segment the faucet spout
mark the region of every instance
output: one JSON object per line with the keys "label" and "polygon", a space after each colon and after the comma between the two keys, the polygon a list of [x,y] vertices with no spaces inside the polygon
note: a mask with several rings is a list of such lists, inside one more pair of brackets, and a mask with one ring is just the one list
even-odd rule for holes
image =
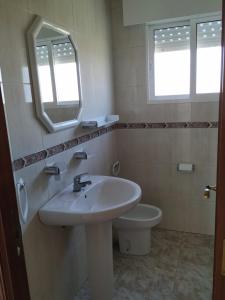
{"label": "faucet spout", "polygon": [[88,173],[83,173],[85,174],[80,174],[74,177],[74,181],[73,190],[75,192],[80,192],[82,188],[88,185],[90,185],[93,183],[90,180],[82,182],[81,181],[81,177],[87,174]]}
{"label": "faucet spout", "polygon": [[84,187],[87,185],[91,185],[92,183],[90,180],[88,181],[80,182],[80,184],[83,188]]}

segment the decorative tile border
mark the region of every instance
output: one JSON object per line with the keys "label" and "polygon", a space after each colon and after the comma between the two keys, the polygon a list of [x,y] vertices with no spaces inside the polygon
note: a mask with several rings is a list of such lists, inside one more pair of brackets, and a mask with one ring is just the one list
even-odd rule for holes
{"label": "decorative tile border", "polygon": [[116,129],[149,129],[176,128],[218,128],[218,122],[169,122],[153,123],[145,122],[147,123],[141,122],[143,123],[119,123],[115,125]]}
{"label": "decorative tile border", "polygon": [[51,157],[55,155],[63,152],[76,146],[81,144],[98,137],[111,131],[116,128],[114,126],[110,126],[110,127],[100,129],[90,133],[84,135],[65,142],[38,152],[18,159],[13,162],[13,167],[14,171],[17,171],[47,158]]}
{"label": "decorative tile border", "polygon": [[13,167],[14,171],[17,171],[45,159],[53,156],[59,153],[61,153],[76,146],[98,137],[102,135],[117,129],[155,129],[186,128],[218,128],[218,122],[166,122],[158,123],[142,122],[137,123],[118,123],[114,125],[105,128],[101,128],[95,131],[81,136],[65,142],[41,151],[18,159],[13,162]]}

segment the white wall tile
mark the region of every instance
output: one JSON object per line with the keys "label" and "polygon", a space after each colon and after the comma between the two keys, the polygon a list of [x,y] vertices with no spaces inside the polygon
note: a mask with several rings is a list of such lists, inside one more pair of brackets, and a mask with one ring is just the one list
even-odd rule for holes
{"label": "white wall tile", "polygon": [[44,18],[49,21],[54,22],[54,10],[52,7],[52,3],[54,3],[50,0],[37,0],[39,1],[33,0],[28,0],[28,10],[33,14],[39,15],[43,17]]}
{"label": "white wall tile", "polygon": [[69,31],[74,29],[74,24],[73,5],[73,0],[62,0],[64,1],[58,0],[52,0],[51,3],[51,9],[53,14],[53,18],[55,23],[62,26]]}
{"label": "white wall tile", "polygon": [[[0,17],[2,25],[0,31],[0,36],[3,47],[1,47],[0,54],[0,64],[2,75],[3,82],[14,82],[16,81],[26,83],[30,83],[30,80],[28,68],[28,63],[26,47],[26,38],[25,34],[27,27],[30,23],[33,17],[30,13],[20,7],[16,7],[11,1],[6,1],[0,4]],[[17,12],[15,15],[15,10]]]}
{"label": "white wall tile", "polygon": [[[207,225],[206,220],[208,215],[206,202],[202,202],[204,186],[208,184],[214,184],[216,180],[217,140],[217,129],[176,129],[137,129],[121,130],[117,132],[119,158],[122,162],[121,175],[137,181],[143,189],[143,201],[157,205],[163,209],[164,218],[161,226],[169,229],[208,233],[213,233],[214,225],[214,214],[210,214]],[[115,96],[116,110],[123,122],[163,122],[218,121],[218,102],[209,103],[169,103],[149,104],[146,83],[145,29],[143,25],[124,27],[122,19],[122,1],[111,1],[112,13],[112,27],[114,68]],[[191,174],[177,172],[177,165],[181,162],[194,163],[197,169]],[[195,209],[196,219],[195,225],[191,226],[191,211]],[[188,207],[188,200],[194,201],[193,199],[199,199],[198,206],[195,202]],[[215,208],[215,195],[212,194],[211,207]],[[188,208],[188,216],[183,213]],[[199,213],[202,205],[203,213]],[[198,227],[201,222],[204,226]]]}
{"label": "white wall tile", "polygon": [[214,164],[218,163],[217,162],[218,143],[218,129],[212,129],[208,131],[208,146],[207,144],[208,152],[208,159],[209,163]]}
{"label": "white wall tile", "polygon": [[188,218],[192,222],[188,222],[186,226],[186,230],[185,231],[196,233],[198,233],[214,235],[215,229],[215,202],[210,201],[206,200],[201,200],[193,198],[189,198],[191,199],[188,199],[186,210],[186,214]]}
{"label": "white wall tile", "polygon": [[91,36],[94,30],[95,26],[95,17],[94,12],[95,14],[94,3],[96,1],[86,0],[73,0],[73,4],[74,24],[74,30],[88,36],[90,35]]}
{"label": "white wall tile", "polygon": [[218,102],[194,103],[191,104],[191,120],[194,121],[216,121],[218,120],[219,112],[219,100]]}
{"label": "white wall tile", "polygon": [[169,198],[164,198],[161,202],[161,204],[160,209],[161,207],[163,213],[162,222],[159,226],[163,228],[166,228],[172,230],[185,231],[187,222],[187,218],[186,211],[187,206],[186,199],[184,199],[181,203],[181,199],[177,197],[173,197]]}
{"label": "white wall tile", "polygon": [[12,158],[14,159],[37,152],[43,149],[43,145],[42,134],[43,130],[41,125],[38,121],[35,114],[34,104],[26,102],[26,97],[23,83],[19,83],[9,84],[3,84],[5,99],[5,104],[8,128],[10,140],[12,154]]}
{"label": "white wall tile", "polygon": [[146,81],[146,62],[144,58],[146,57],[146,51],[145,47],[139,46],[141,47],[131,47],[123,49],[121,49],[120,53],[116,55],[116,59],[114,61],[115,75],[116,73],[115,80],[115,85],[143,85]]}

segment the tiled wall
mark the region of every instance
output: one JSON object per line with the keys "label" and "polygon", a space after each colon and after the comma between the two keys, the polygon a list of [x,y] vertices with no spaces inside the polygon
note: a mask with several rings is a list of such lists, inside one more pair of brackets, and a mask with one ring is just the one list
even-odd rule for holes
{"label": "tiled wall", "polygon": [[[84,226],[77,226],[73,228],[58,228],[43,225],[39,220],[37,212],[41,205],[42,205],[55,194],[71,183],[74,176],[87,171],[91,174],[110,174],[111,163],[116,160],[115,132],[110,132],[97,138],[40,162],[20,170],[16,172],[16,178],[22,177],[25,181],[27,185],[30,208],[29,212],[30,218],[23,234],[29,283],[31,292],[32,300],[49,299],[59,300],[66,299],[72,299],[81,285],[87,277],[86,268],[86,247]],[[53,160],[60,163],[65,163],[67,167],[67,172],[61,175],[60,180],[43,174],[43,169],[45,165]],[[86,161],[78,161],[73,158],[74,152],[82,148],[85,149],[91,157]]]}
{"label": "tiled wall", "polygon": [[[112,74],[110,12],[107,1],[101,0],[0,0],[0,37],[1,41],[0,54],[0,65],[4,89],[6,112],[13,160],[29,155],[72,139],[77,136],[88,132],[73,128],[49,135],[36,118],[31,90],[31,80],[29,75],[25,36],[25,32],[33,20],[35,14],[39,14],[48,20],[70,31],[78,47],[80,61],[83,96],[83,109],[81,119],[109,114],[114,112],[113,97]],[[71,183],[74,176],[85,171],[96,174],[109,174],[112,161],[116,160],[115,132],[110,132],[57,155],[38,162],[14,173],[17,181],[20,176],[25,180],[28,191],[29,205],[29,221],[23,228],[23,235],[28,276],[32,300],[51,300],[73,299],[77,290],[86,277],[85,236],[83,227],[67,228],[56,228],[45,226],[40,223],[37,213],[38,209],[51,197],[62,188]],[[65,162],[67,170],[59,181],[42,173],[47,163],[53,161],[57,163]],[[87,161],[77,162],[73,159],[73,153],[81,147],[91,155]]]}
{"label": "tiled wall", "polygon": [[[164,228],[194,232],[213,234],[215,217],[215,195],[209,200],[203,200],[203,192],[205,184],[215,184],[216,180],[217,128],[180,128],[164,129],[128,129],[117,131],[119,158],[122,164],[121,175],[137,182],[143,187],[143,201],[161,207],[163,211],[163,220],[161,224]],[[122,122],[183,122],[218,121],[218,102],[202,103],[147,104],[146,69],[145,29],[143,25],[124,27],[122,23],[122,0],[112,1],[112,25],[114,68],[115,94],[116,110]],[[180,173],[176,171],[178,162],[189,162],[195,164],[195,171],[191,174]]]}

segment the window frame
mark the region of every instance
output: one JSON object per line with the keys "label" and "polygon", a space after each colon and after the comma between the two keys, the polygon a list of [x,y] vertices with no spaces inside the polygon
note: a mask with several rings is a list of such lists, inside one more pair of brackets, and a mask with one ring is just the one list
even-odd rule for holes
{"label": "window frame", "polygon": [[[146,38],[147,78],[147,83],[148,103],[154,104],[163,103],[171,103],[194,102],[213,102],[219,100],[219,93],[213,93],[197,94],[196,90],[197,58],[197,24],[205,22],[216,21],[222,21],[222,17],[221,13],[216,13],[205,16],[194,16],[187,18],[180,18],[176,19],[171,22],[158,22],[154,24],[146,24]],[[154,39],[154,30],[170,27],[185,26],[190,26],[190,93],[185,95],[177,95],[159,96],[155,96],[155,82],[154,59],[155,48]]]}

